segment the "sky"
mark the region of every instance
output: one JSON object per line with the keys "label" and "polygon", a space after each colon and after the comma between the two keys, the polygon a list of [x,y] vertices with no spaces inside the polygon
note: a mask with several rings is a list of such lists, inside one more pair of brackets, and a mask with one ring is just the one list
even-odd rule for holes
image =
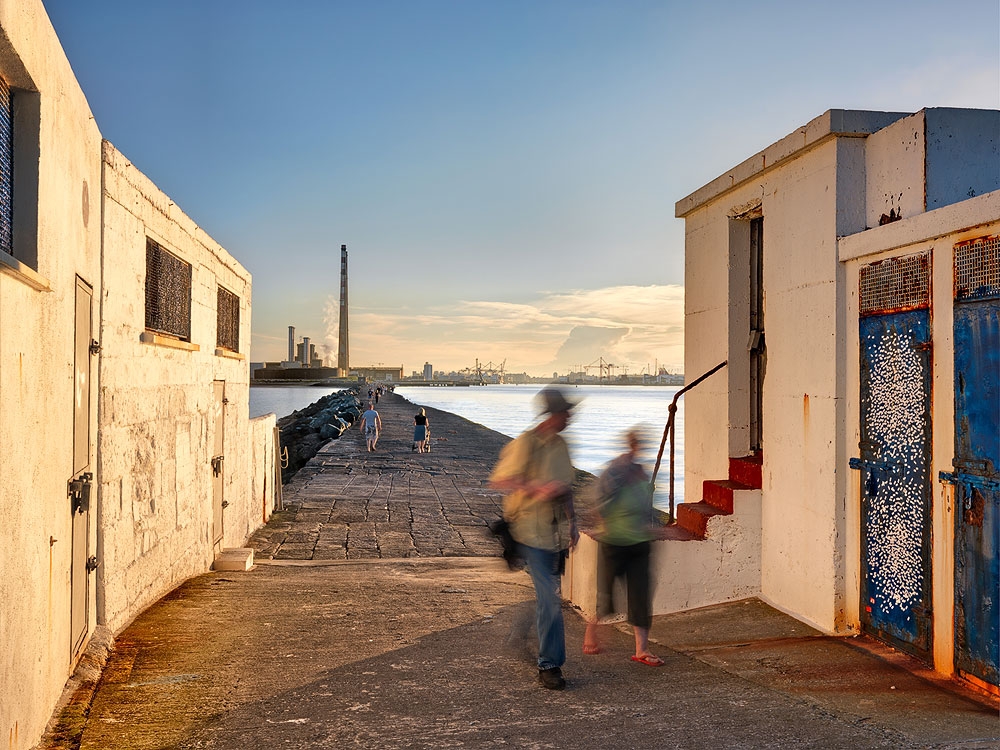
{"label": "sky", "polygon": [[606,361],[630,373],[683,369],[684,225],[674,214],[675,202],[831,108],[914,112],[926,107],[1000,108],[1000,4],[995,0],[941,0],[697,2],[665,0],[292,0],[42,0],[104,136],[253,274],[251,361],[285,360],[289,325],[318,345],[320,356],[337,357],[340,245],[349,252],[350,364],[402,366],[407,376],[429,362],[439,371],[461,370],[482,362],[537,376]]}

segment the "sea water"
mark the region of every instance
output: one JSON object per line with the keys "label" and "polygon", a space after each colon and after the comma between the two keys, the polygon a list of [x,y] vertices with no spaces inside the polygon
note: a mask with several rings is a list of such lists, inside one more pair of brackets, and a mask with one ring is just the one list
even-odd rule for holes
{"label": "sea water", "polygon": [[[574,466],[597,475],[616,456],[624,450],[624,434],[631,427],[639,427],[644,437],[643,463],[652,471],[669,413],[669,405],[679,387],[579,385],[563,387],[564,394],[577,405],[564,436],[568,441]],[[538,422],[536,396],[542,385],[497,385],[462,387],[400,386],[395,387],[395,392],[418,406],[427,406],[454,413],[512,438]],[[281,418],[339,389],[302,386],[269,386],[250,388],[250,417],[272,412]],[[675,503],[683,500],[683,398],[678,401],[675,438]],[[668,508],[669,462],[669,443],[665,446],[653,503],[660,508]],[[449,441],[461,440],[460,436],[449,435]]]}

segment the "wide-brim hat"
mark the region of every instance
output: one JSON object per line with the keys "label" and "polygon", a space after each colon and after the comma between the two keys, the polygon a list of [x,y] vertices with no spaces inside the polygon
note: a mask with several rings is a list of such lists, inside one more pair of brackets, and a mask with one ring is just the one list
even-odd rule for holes
{"label": "wide-brim hat", "polygon": [[546,414],[565,413],[570,411],[575,407],[576,403],[571,401],[566,398],[560,389],[553,386],[548,386],[539,392],[537,399],[538,400],[541,414]]}

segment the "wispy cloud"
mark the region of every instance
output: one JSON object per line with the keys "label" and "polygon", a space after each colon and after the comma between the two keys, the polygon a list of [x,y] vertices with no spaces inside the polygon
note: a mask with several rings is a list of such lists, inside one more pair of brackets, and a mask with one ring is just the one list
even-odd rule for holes
{"label": "wispy cloud", "polygon": [[683,287],[651,284],[647,286],[618,286],[599,289],[544,293],[529,301],[468,300],[449,305],[429,305],[419,308],[351,309],[351,361],[355,364],[404,364],[405,371],[419,370],[425,360],[431,362],[437,369],[456,370],[474,366],[475,361],[506,362],[506,370],[538,373],[575,368],[602,358],[635,373],[657,362],[678,371],[683,363]]}

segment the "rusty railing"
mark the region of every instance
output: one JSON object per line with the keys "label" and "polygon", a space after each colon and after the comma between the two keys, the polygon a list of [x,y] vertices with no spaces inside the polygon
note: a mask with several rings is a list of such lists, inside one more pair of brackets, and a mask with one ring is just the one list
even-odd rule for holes
{"label": "rusty railing", "polygon": [[675,523],[674,481],[675,475],[675,417],[677,409],[677,402],[679,397],[727,365],[729,361],[723,361],[680,390],[675,394],[669,407],[669,416],[664,430],[650,483],[651,491],[655,490],[655,482],[660,466],[665,445],[669,437],[670,450],[669,455],[669,523]]}

